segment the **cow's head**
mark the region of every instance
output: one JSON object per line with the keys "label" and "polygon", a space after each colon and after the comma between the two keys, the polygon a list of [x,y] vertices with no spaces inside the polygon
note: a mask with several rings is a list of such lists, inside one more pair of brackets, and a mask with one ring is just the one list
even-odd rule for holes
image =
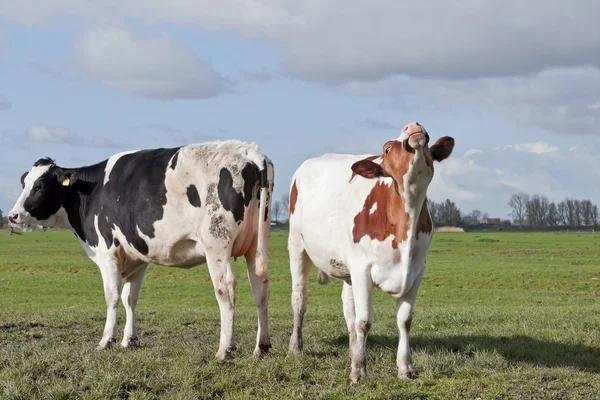
{"label": "cow's head", "polygon": [[10,222],[20,224],[38,224],[46,226],[63,226],[68,225],[66,213],[62,205],[66,189],[76,182],[78,176],[57,166],[48,157],[37,161],[29,172],[24,173],[21,178],[23,192],[8,216]]}
{"label": "cow's head", "polygon": [[389,177],[393,178],[398,193],[410,192],[416,194],[424,193],[433,177],[434,171],[433,161],[441,162],[451,154],[454,147],[454,139],[447,136],[440,138],[431,147],[429,146],[430,138],[424,127],[417,122],[411,122],[404,127],[399,138],[388,141],[384,146],[382,155],[378,157],[371,157],[358,161],[351,166],[354,173],[369,179],[383,177]]}

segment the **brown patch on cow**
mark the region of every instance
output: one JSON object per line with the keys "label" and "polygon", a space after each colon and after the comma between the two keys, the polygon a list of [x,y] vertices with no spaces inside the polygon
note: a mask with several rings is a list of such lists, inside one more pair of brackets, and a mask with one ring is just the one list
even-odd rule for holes
{"label": "brown patch on cow", "polygon": [[118,246],[112,254],[113,259],[116,263],[118,269],[122,278],[128,278],[140,269],[145,263],[135,259],[130,256],[126,251],[124,246]]}
{"label": "brown patch on cow", "polygon": [[[410,225],[410,216],[406,213],[405,208],[404,199],[396,193],[394,187],[382,182],[377,182],[365,200],[362,210],[354,217],[353,238],[355,243],[360,242],[361,238],[368,235],[372,239],[383,241],[391,235],[395,235],[392,244],[393,249],[397,249],[399,244],[407,239]],[[371,214],[371,210],[376,203],[376,211]]]}
{"label": "brown patch on cow", "polygon": [[298,191],[296,183],[296,180],[294,180],[291,190],[290,195],[290,203],[289,207],[290,215],[294,213],[298,196]]}
{"label": "brown patch on cow", "polygon": [[427,197],[423,203],[420,214],[416,231],[416,239],[418,239],[420,233],[430,234],[432,232],[433,228],[431,217],[427,205]]}

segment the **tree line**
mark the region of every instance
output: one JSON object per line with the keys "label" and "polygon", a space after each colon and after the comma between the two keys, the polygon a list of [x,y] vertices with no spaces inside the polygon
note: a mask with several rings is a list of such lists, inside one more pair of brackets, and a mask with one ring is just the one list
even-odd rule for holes
{"label": "tree line", "polygon": [[572,198],[567,198],[562,201],[557,203],[549,201],[547,197],[539,195],[530,196],[524,193],[516,193],[511,196],[508,203],[514,222],[521,226],[526,225],[538,227],[557,226],[561,225],[566,226],[596,226],[600,221],[600,212],[597,206],[590,200],[580,200]]}

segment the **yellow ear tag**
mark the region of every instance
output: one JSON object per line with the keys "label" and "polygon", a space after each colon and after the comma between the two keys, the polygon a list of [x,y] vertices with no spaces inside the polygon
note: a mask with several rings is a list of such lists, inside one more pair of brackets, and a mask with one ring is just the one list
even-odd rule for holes
{"label": "yellow ear tag", "polygon": [[70,180],[69,178],[65,178],[63,182],[62,183],[63,186],[69,186],[70,184]]}

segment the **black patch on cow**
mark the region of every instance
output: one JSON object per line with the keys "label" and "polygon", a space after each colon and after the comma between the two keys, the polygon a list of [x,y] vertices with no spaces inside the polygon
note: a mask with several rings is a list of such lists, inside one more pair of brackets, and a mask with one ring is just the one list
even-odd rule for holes
{"label": "black patch on cow", "polygon": [[120,244],[119,240],[115,238],[113,243],[116,248],[117,248],[121,245]]}
{"label": "black patch on cow", "polygon": [[197,189],[195,185],[191,184],[193,185],[189,185],[186,192],[188,200],[192,206],[199,208],[201,207],[201,202],[199,194]]}
{"label": "black patch on cow", "polygon": [[259,179],[259,171],[253,163],[247,163],[242,170],[242,177],[244,181],[244,205],[247,207],[252,199],[253,191],[256,184]]}
{"label": "black patch on cow", "polygon": [[265,208],[264,222],[265,220],[265,223],[268,219],[269,213],[269,209],[267,205]]}
{"label": "black patch on cow", "polygon": [[44,158],[42,158],[36,161],[33,165],[35,167],[41,166],[54,165],[55,163],[56,162],[52,159],[48,157]]}
{"label": "black patch on cow", "polygon": [[[225,210],[232,212],[236,222],[242,221],[244,217],[244,209],[248,206],[252,199],[255,186],[260,179],[260,174],[257,167],[252,163],[246,163],[241,172],[242,178],[244,182],[243,187],[243,193],[237,192],[233,186],[233,176],[231,171],[225,167],[221,169],[219,177],[218,188],[219,199]],[[236,167],[235,170],[240,171]]]}
{"label": "black patch on cow", "polygon": [[219,199],[225,210],[232,212],[234,217],[235,221],[242,221],[244,214],[244,196],[242,193],[238,193],[233,186],[233,178],[231,173],[227,168],[223,167],[220,172],[218,186],[218,191]]}
{"label": "black patch on cow", "polygon": [[23,190],[25,186],[25,180],[29,172],[25,172],[21,177],[20,179],[22,186]]}
{"label": "black patch on cow", "polygon": [[177,166],[179,151],[177,151],[173,157],[172,159],[170,168],[173,170],[175,170],[176,166]]}
{"label": "black patch on cow", "polygon": [[147,255],[149,250],[148,245],[138,232],[138,228],[145,235],[151,238],[155,238],[154,223],[162,219],[164,212],[163,208],[167,201],[166,194],[165,177],[169,162],[180,148],[160,149],[139,151],[121,156],[114,165],[106,185],[99,184],[99,195],[91,197],[90,211],[86,217],[86,227],[93,227],[93,221],[94,215],[98,215],[98,225],[100,232],[109,247],[113,240],[112,230],[115,225],[119,227],[128,242],[142,254]]}

